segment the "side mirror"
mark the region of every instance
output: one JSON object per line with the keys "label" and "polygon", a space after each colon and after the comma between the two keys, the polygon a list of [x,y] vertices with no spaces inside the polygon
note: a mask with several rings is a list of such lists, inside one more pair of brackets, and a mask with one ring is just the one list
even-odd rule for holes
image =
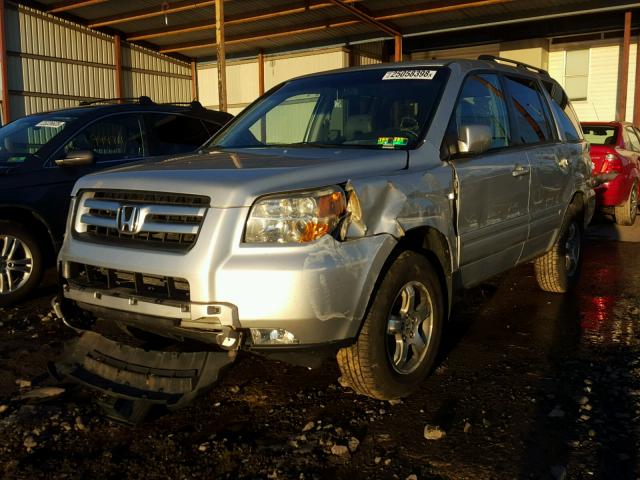
{"label": "side mirror", "polygon": [[63,167],[80,166],[90,165],[94,163],[94,155],[92,151],[84,150],[80,150],[78,151],[70,152],[65,158],[61,159],[55,160],[56,165]]}
{"label": "side mirror", "polygon": [[458,133],[458,152],[465,154],[480,154],[486,151],[490,148],[492,140],[492,132],[490,127],[485,125],[471,124],[462,124]]}

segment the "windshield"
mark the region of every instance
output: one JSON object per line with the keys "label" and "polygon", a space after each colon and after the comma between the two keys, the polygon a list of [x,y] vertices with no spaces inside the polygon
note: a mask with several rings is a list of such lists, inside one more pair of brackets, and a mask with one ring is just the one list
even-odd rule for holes
{"label": "windshield", "polygon": [[64,130],[71,121],[76,119],[73,117],[52,115],[33,115],[15,121],[0,129],[0,164],[11,164],[22,163],[31,155],[37,155],[44,145],[50,141]]}
{"label": "windshield", "polygon": [[322,75],[290,81],[256,103],[236,121],[218,135],[205,148],[307,147],[342,147],[407,149],[415,147],[428,125],[448,73],[447,69],[430,67],[390,68]]}
{"label": "windshield", "polygon": [[615,145],[618,135],[618,128],[613,126],[605,125],[584,125],[583,123],[582,127],[585,139],[592,145]]}

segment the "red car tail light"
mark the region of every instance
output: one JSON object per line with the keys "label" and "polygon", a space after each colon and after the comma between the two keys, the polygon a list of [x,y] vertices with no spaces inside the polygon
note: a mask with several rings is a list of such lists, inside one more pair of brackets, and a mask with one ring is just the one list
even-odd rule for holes
{"label": "red car tail light", "polygon": [[621,158],[615,153],[607,153],[604,158],[604,162],[602,163],[601,172],[599,173],[605,173],[612,172],[623,173],[623,167]]}

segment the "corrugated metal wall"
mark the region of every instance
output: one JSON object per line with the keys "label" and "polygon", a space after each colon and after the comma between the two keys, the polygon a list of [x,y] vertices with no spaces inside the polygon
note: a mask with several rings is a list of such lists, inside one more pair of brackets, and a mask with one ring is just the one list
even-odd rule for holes
{"label": "corrugated metal wall", "polygon": [[168,58],[150,50],[134,45],[127,44],[122,46],[123,88],[124,97],[138,97],[142,95],[148,96],[153,100],[160,103],[167,102],[186,102],[191,101],[191,68],[189,64]]}
{"label": "corrugated metal wall", "polygon": [[380,41],[378,42],[373,42],[357,45],[352,48],[350,60],[350,66],[362,66],[382,63],[384,55],[384,42]]}
{"label": "corrugated metal wall", "polygon": [[486,54],[491,55],[499,55],[500,50],[500,46],[497,42],[492,44],[480,45],[456,48],[428,51],[414,52],[411,56],[411,60],[442,59],[475,59],[480,55]]}
{"label": "corrugated metal wall", "polygon": [[[38,112],[78,105],[80,100],[115,97],[115,70],[113,37],[83,27],[24,6],[7,3],[5,23],[7,30],[8,82],[10,98],[11,119]],[[122,54],[124,96],[147,95],[158,102],[191,101],[190,65],[135,46],[123,45]]]}

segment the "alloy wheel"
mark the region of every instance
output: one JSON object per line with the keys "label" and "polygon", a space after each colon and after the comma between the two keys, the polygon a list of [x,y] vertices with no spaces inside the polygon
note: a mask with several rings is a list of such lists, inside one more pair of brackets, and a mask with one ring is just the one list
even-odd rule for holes
{"label": "alloy wheel", "polygon": [[428,352],[431,343],[434,323],[433,314],[433,304],[428,289],[420,282],[412,281],[402,287],[396,297],[391,308],[387,322],[387,355],[393,368],[397,373],[405,375],[414,372],[423,362]]}
{"label": "alloy wheel", "polygon": [[9,294],[13,293],[19,289],[28,281],[33,269],[33,256],[31,251],[27,245],[18,238],[10,235],[0,235],[0,294]]}

